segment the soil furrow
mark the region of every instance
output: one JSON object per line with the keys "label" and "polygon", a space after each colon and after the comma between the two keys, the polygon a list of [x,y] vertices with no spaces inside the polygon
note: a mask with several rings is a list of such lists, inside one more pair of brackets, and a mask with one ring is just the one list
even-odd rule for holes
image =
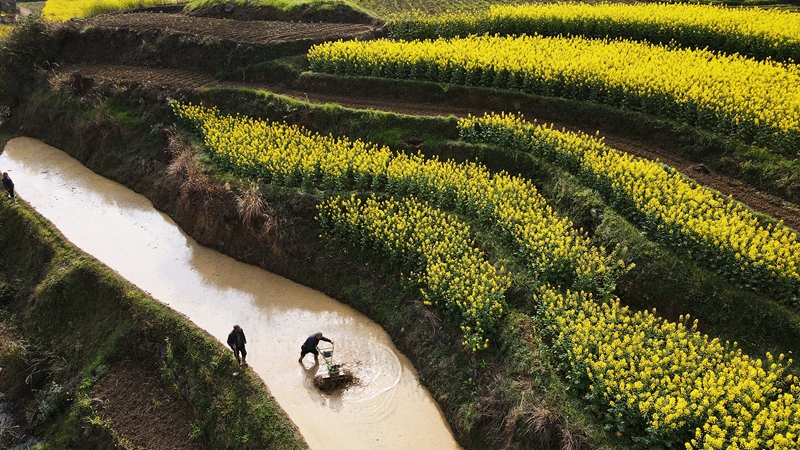
{"label": "soil furrow", "polygon": [[306,40],[336,40],[364,34],[374,30],[372,26],[360,24],[332,23],[299,23],[275,21],[241,21],[237,20],[195,17],[179,14],[151,13],[131,13],[102,15],[86,20],[84,25],[105,29],[131,29],[158,32],[166,30],[172,33],[192,35],[212,40],[227,40],[250,44],[263,44],[281,41]]}

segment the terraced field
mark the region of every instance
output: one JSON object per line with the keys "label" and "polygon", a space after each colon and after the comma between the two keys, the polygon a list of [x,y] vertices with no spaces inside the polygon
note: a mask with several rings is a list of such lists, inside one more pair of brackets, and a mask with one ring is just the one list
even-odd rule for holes
{"label": "terraced field", "polygon": [[[66,75],[131,84],[145,82],[164,87],[194,89],[205,87],[239,87],[269,91],[320,104],[330,103],[356,109],[370,109],[412,115],[454,117],[481,116],[486,112],[496,111],[521,112],[527,117],[537,119],[541,123],[552,123],[554,128],[591,133],[591,125],[582,125],[577,120],[571,121],[560,111],[547,110],[514,102],[512,106],[504,105],[503,99],[491,94],[474,94],[468,98],[457,95],[444,96],[426,101],[420,98],[409,101],[413,93],[404,93],[401,86],[390,92],[364,90],[356,92],[344,86],[322,86],[314,85],[293,87],[280,84],[219,81],[212,76],[195,71],[112,64],[102,65],[77,64],[63,66],[58,72]],[[749,206],[755,210],[784,221],[787,226],[800,230],[800,207],[783,199],[763,192],[738,180],[711,170],[704,164],[684,158],[659,143],[637,136],[633,137],[597,126],[600,134],[608,145],[619,150],[641,157],[660,161],[675,168],[700,184],[717,190]]]}
{"label": "terraced field", "polygon": [[[135,110],[117,123],[144,123],[147,137],[174,122],[169,132],[191,136],[196,153],[230,200],[248,185],[315,228],[303,237],[316,256],[303,255],[284,241],[261,250],[288,265],[333,260],[328,253],[340,251],[339,259],[377,265],[412,284],[412,299],[369,297],[367,311],[413,305],[412,321],[433,325],[432,339],[454,345],[433,357],[405,337],[421,376],[441,404],[459,442],[470,449],[527,443],[535,423],[559,424],[541,448],[569,448],[573,421],[583,421],[578,439],[613,448],[790,448],[797,443],[800,383],[797,366],[782,354],[800,347],[800,278],[796,230],[800,230],[794,121],[785,136],[776,131],[787,115],[741,91],[733,70],[695,70],[697,78],[676,84],[686,70],[633,72],[622,51],[675,55],[696,50],[629,42],[547,37],[550,44],[607,51],[581,78],[557,64],[537,75],[538,59],[511,68],[478,61],[489,54],[529,54],[518,38],[482,38],[495,49],[475,56],[470,42],[440,40],[395,51],[398,41],[374,39],[388,35],[381,23],[313,23],[204,17],[170,13],[140,12],[103,15],[70,24],[48,84],[85,110],[111,99],[97,111]],[[789,112],[797,108],[783,93],[799,81],[794,63],[755,62],[739,58],[766,80],[784,77],[780,93],[767,81],[757,91]],[[672,90],[634,83],[618,92],[614,79],[594,76],[619,70],[635,81],[652,78]],[[538,401],[567,402],[538,378],[545,373],[579,406],[540,407]],[[390,315],[381,323],[397,339],[411,327]],[[698,51],[686,68],[727,58],[717,53]],[[168,168],[184,175],[180,203],[195,183],[193,169]],[[184,220],[199,235],[214,234],[210,219]],[[236,214],[228,211],[216,229],[229,233]],[[208,214],[212,194],[205,193],[193,207]],[[140,165],[156,173],[170,155]],[[488,115],[484,113],[522,113],[524,119]],[[322,287],[338,278],[325,268]],[[471,430],[493,430],[497,435],[476,437]],[[246,259],[258,252],[249,248],[234,256]],[[260,245],[271,236],[266,231],[254,239]],[[721,94],[702,105],[707,92]],[[567,63],[583,60],[580,49]],[[536,48],[542,38],[523,43]],[[536,366],[541,355],[550,367]],[[698,96],[677,98],[685,90]]]}

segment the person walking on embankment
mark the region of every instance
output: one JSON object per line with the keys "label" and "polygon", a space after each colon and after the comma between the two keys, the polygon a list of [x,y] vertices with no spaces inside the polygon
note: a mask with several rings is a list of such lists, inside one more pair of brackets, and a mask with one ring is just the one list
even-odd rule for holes
{"label": "person walking on embankment", "polygon": [[310,353],[314,354],[315,364],[319,363],[318,362],[318,353],[317,346],[320,341],[325,341],[332,344],[335,342],[325,337],[324,337],[322,332],[317,332],[309,336],[305,342],[301,347],[301,355],[298,362],[302,364],[302,360],[306,354]]}
{"label": "person walking on embankment", "polygon": [[239,366],[247,366],[246,359],[247,352],[244,345],[247,343],[246,338],[242,329],[239,325],[234,325],[233,329],[227,339],[227,343],[233,351]]}
{"label": "person walking on embankment", "polygon": [[13,200],[15,201],[14,184],[7,172],[4,172],[2,182],[4,187],[8,193],[8,197]]}

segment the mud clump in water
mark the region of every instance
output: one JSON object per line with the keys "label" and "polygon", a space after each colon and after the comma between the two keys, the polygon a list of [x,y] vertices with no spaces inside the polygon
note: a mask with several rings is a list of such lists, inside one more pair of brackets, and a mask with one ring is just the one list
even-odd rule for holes
{"label": "mud clump in water", "polygon": [[358,385],[359,381],[353,374],[345,370],[340,370],[339,376],[333,376],[329,377],[321,375],[316,376],[313,381],[315,387],[323,393],[330,394],[342,391],[352,386]]}

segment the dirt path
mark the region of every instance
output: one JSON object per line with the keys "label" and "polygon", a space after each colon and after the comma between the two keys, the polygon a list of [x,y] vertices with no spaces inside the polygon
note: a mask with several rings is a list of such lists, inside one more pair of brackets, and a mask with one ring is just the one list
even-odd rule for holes
{"label": "dirt path", "polygon": [[[271,85],[218,82],[211,76],[189,71],[156,69],[130,66],[96,65],[92,66],[70,66],[63,69],[65,73],[78,72],[84,77],[106,79],[124,83],[147,81],[164,87],[197,89],[206,86],[244,87],[265,90],[316,103],[334,103],[353,109],[372,109],[412,115],[433,116],[450,116],[463,117],[469,114],[481,115],[492,110],[484,107],[464,105],[462,101],[439,100],[426,103],[404,101],[396,98],[371,97],[369,91],[356,96],[349,93],[324,93],[299,91]],[[675,168],[700,184],[717,190],[758,211],[784,221],[785,225],[800,231],[800,206],[762,192],[737,180],[714,172],[703,165],[683,158],[657,144],[632,140],[624,136],[608,133],[601,129],[600,134],[608,145],[619,150],[652,160],[658,160]],[[529,120],[536,119],[541,123],[553,123],[555,129],[563,129],[594,134],[595,129],[578,129],[574,125],[554,120],[548,112],[540,109],[528,109],[521,103],[517,109]]]}

